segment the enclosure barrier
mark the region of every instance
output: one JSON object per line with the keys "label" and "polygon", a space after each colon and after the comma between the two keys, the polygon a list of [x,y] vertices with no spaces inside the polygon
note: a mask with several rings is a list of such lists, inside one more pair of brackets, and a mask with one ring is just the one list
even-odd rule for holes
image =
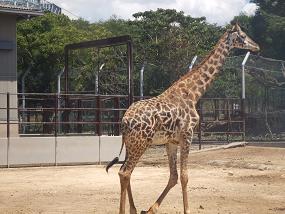
{"label": "enclosure barrier", "polygon": [[[6,157],[6,160],[0,159],[0,165],[21,164],[25,164],[24,157],[29,159],[26,164],[32,164],[36,162],[36,158],[33,158],[33,151],[39,156],[41,164],[53,164],[53,165],[79,162],[90,163],[107,161],[118,153],[121,145],[121,132],[120,127],[122,118],[129,105],[129,95],[104,95],[82,94],[34,93],[2,94],[0,96],[6,96],[6,106],[1,106],[0,111],[1,119],[0,124],[2,131],[0,152],[2,157]],[[193,143],[199,143],[199,148],[201,149],[202,142],[213,143],[226,143],[244,140],[244,120],[241,107],[242,103],[240,99],[234,98],[202,98],[198,104],[198,110],[201,118],[194,135]],[[10,99],[11,96],[17,96],[18,100],[18,107],[11,106]],[[17,133],[11,131],[11,126],[17,126]],[[150,97],[134,97],[135,101],[148,98]],[[76,155],[83,156],[87,153],[88,156],[77,159]],[[19,157],[24,156],[19,162],[15,156]],[[4,137],[3,133],[3,129],[7,129]],[[14,154],[14,160],[10,159]],[[64,102],[68,99],[68,103]],[[17,117],[15,120],[15,113]]]}

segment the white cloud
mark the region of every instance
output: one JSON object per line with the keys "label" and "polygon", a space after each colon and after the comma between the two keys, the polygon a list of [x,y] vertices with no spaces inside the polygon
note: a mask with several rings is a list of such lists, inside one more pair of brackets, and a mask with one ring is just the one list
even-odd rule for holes
{"label": "white cloud", "polygon": [[155,10],[158,8],[171,9],[175,9],[178,11],[184,11],[184,13],[193,17],[198,17],[205,16],[210,23],[218,23],[219,25],[223,25],[231,21],[232,17],[239,15],[242,11],[246,14],[253,15],[257,7],[254,3],[249,3],[249,0],[178,0],[110,0],[106,1],[98,0],[94,0],[90,1],[86,0],[74,0],[70,1],[66,0],[53,0],[54,3],[73,13],[90,21],[106,20],[113,15],[126,19],[131,19],[133,13],[149,10]]}
{"label": "white cloud", "polygon": [[253,16],[258,8],[259,7],[255,4],[253,3],[249,3],[245,5],[242,10],[243,13],[249,16]]}

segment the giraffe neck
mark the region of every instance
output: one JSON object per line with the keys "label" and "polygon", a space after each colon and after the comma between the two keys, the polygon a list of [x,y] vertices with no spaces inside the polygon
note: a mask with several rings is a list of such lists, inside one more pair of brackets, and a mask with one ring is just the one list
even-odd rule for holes
{"label": "giraffe neck", "polygon": [[206,91],[220,71],[224,63],[225,59],[228,55],[230,50],[230,46],[228,43],[228,35],[229,34],[225,33],[218,42],[215,47],[207,57],[195,68],[187,73],[171,86],[168,94],[172,94],[174,91],[179,93],[186,100],[193,101],[191,102],[197,103],[201,96],[203,96]]}

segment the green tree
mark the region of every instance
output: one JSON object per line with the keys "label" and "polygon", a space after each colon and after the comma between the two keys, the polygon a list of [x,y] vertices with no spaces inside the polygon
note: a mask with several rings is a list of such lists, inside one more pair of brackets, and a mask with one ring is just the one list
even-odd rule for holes
{"label": "green tree", "polygon": [[27,77],[27,85],[26,92],[54,92],[56,79],[58,72],[64,67],[64,48],[67,44],[81,41],[106,37],[110,35],[105,29],[99,26],[94,26],[81,19],[74,21],[70,20],[66,15],[55,15],[51,13],[47,13],[43,16],[35,18],[30,20],[18,22],[17,27],[18,62],[19,76],[31,66],[30,74]]}

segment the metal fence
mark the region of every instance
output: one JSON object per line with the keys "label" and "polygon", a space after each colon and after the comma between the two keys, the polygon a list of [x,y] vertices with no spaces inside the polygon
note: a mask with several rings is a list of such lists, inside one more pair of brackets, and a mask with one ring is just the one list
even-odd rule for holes
{"label": "metal fence", "polygon": [[[39,93],[27,93],[9,94],[0,94],[6,98],[6,106],[2,105],[0,109],[2,121],[0,124],[6,125],[6,136],[10,136],[11,125],[18,126],[18,134],[24,136],[48,136],[95,135],[99,136],[104,135],[117,136],[121,134],[120,126],[122,118],[129,105],[129,95],[105,95],[83,94],[63,94],[51,93],[47,94]],[[203,142],[212,143],[224,143],[244,140],[245,134],[245,122],[242,108],[243,104],[241,99],[237,98],[202,98],[197,105],[198,110],[201,118],[199,124],[196,128],[193,142],[201,145]],[[17,96],[18,102],[18,106],[11,105],[11,96]],[[135,101],[149,97],[134,97]],[[6,119],[4,122],[3,117],[4,115]]]}

